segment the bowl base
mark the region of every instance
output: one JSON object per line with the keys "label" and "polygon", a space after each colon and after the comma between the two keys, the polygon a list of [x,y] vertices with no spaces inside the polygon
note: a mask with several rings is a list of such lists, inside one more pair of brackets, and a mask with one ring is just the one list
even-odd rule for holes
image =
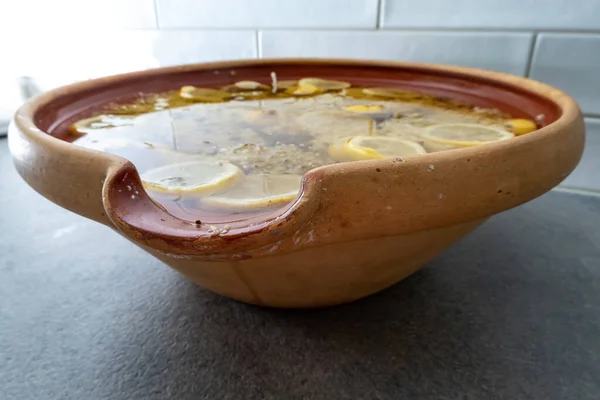
{"label": "bowl base", "polygon": [[261,306],[281,308],[313,308],[331,306],[349,302],[368,296],[389,287],[415,272],[449,246],[484,222],[485,218],[460,224],[403,235],[372,239],[311,248],[278,256],[243,260],[214,262],[191,259],[173,258],[148,249],[151,253],[199,285],[219,294],[243,302]]}

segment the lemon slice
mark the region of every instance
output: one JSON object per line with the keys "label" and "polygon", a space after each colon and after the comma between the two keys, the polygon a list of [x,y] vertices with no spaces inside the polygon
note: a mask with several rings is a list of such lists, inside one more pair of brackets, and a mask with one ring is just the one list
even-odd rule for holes
{"label": "lemon slice", "polygon": [[343,96],[352,98],[357,99],[362,99],[370,97],[365,93],[364,92],[362,88],[354,88],[350,87],[352,88],[347,88],[342,91],[341,93]]}
{"label": "lemon slice", "polygon": [[160,157],[161,162],[166,163],[182,162],[182,157],[189,157],[186,161],[190,161],[192,157],[199,157],[193,154],[179,152],[163,144],[148,142],[144,142],[126,139],[121,137],[93,138],[89,140],[85,137],[76,141],[75,144],[87,148],[97,150],[122,156],[126,158],[137,153],[144,154],[148,157]]}
{"label": "lemon slice", "polygon": [[358,104],[354,105],[350,105],[343,107],[344,110],[356,113],[370,114],[377,113],[381,113],[383,110],[383,105],[379,104],[368,104],[360,105],[362,104]]}
{"label": "lemon slice", "polygon": [[296,197],[300,189],[302,176],[298,175],[274,175],[248,175],[237,185],[225,192],[221,194],[204,198],[202,202],[203,207],[210,209],[226,210],[232,212],[238,212],[251,211],[271,206],[282,205],[291,201]]}
{"label": "lemon slice", "polygon": [[222,88],[224,91],[231,92],[241,92],[250,91],[248,92],[257,91],[267,91],[272,89],[268,86],[255,81],[240,81],[230,85],[228,85]]}
{"label": "lemon slice", "polygon": [[349,88],[351,84],[347,82],[333,80],[329,80],[317,78],[303,78],[298,81],[298,86],[315,86],[323,91],[338,90]]}
{"label": "lemon slice", "polygon": [[301,85],[297,87],[293,87],[286,89],[285,93],[297,96],[306,96],[318,94],[322,93],[323,91],[322,89],[316,86],[312,85]]}
{"label": "lemon slice", "polygon": [[189,100],[205,102],[221,102],[231,97],[231,94],[225,91],[221,90],[206,88],[199,88],[192,86],[183,86],[180,90],[180,97]]}
{"label": "lemon slice", "polygon": [[393,137],[373,136],[358,136],[349,139],[343,144],[330,146],[329,153],[331,157],[339,161],[351,161],[401,157],[405,158],[428,153],[419,143],[412,141]]}
{"label": "lemon slice", "polygon": [[108,153],[122,157],[133,163],[138,171],[143,174],[146,171],[162,167],[166,165],[186,163],[200,160],[203,155],[180,152],[162,144],[149,142],[142,142],[125,139],[117,137],[115,138],[88,139],[89,136],[77,140],[75,144],[83,147]]}
{"label": "lemon slice", "polygon": [[134,125],[134,117],[126,116],[101,115],[80,120],[75,123],[70,127],[69,132],[76,136],[82,136],[91,131],[102,129],[107,129],[122,126]]}
{"label": "lemon slice", "polygon": [[442,124],[431,126],[425,129],[422,137],[431,141],[450,145],[458,147],[468,147],[513,138],[513,134],[497,127],[487,126],[476,124]]}
{"label": "lemon slice", "polygon": [[126,139],[117,137],[118,138],[107,138],[109,139],[86,141],[87,138],[79,139],[75,144],[88,148],[92,149],[106,152],[110,152],[117,149],[128,148],[142,149],[151,148],[162,146],[151,143],[145,143]]}
{"label": "lemon slice", "polygon": [[208,196],[226,190],[243,177],[243,172],[236,166],[230,163],[225,162],[203,161],[193,161],[189,162],[169,165],[149,170],[142,174],[141,178],[143,183],[146,188],[152,189],[163,192],[178,193],[192,193]]}
{"label": "lemon slice", "polygon": [[298,81],[296,80],[279,80],[281,81],[277,81],[277,90],[279,91],[288,89],[294,87],[298,86]]}
{"label": "lemon slice", "polygon": [[506,124],[511,131],[518,136],[537,130],[537,126],[535,122],[527,119],[510,119]]}
{"label": "lemon slice", "polygon": [[254,91],[242,91],[235,93],[234,93],[236,101],[237,99],[250,100],[257,100],[265,98],[269,96],[269,92],[267,91],[258,90]]}

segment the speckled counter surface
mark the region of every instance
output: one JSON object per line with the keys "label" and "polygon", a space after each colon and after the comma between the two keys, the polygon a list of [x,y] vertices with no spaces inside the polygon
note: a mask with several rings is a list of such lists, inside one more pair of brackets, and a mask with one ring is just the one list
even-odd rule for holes
{"label": "speckled counter surface", "polygon": [[553,192],[526,205],[495,217],[413,276],[376,296],[344,306],[314,311],[291,311],[260,309],[224,299],[194,285],[107,228],[60,209],[31,190],[13,171],[5,140],[0,141],[0,400],[57,399],[340,399],[553,399],[596,400],[600,398],[600,198]]}

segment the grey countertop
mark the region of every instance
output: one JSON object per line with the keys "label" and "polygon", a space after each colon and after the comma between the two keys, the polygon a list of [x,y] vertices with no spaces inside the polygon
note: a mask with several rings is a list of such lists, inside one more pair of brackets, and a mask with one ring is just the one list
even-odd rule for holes
{"label": "grey countertop", "polygon": [[408,279],[379,294],[348,305],[314,311],[292,311],[264,309],[237,303],[199,288],[105,227],[60,209],[28,188],[13,171],[5,140],[0,140],[0,399],[328,399],[577,399],[600,399],[600,198],[552,192],[530,203],[497,216]]}

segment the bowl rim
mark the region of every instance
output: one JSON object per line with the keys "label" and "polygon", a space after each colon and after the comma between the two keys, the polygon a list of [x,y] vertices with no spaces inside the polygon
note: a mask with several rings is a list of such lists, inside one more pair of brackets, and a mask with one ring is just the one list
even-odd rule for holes
{"label": "bowl rim", "polygon": [[[513,140],[488,143],[483,146],[490,151],[502,148],[518,146],[521,142],[551,131],[555,131],[581,112],[575,100],[564,92],[554,87],[532,79],[504,73],[476,68],[441,64],[395,61],[368,60],[341,58],[263,58],[261,59],[246,59],[177,65],[129,72],[81,81],[55,88],[28,100],[16,110],[14,119],[20,129],[28,136],[51,143],[71,144],[42,131],[36,124],[35,117],[38,111],[58,98],[76,92],[82,92],[114,83],[123,82],[142,77],[149,78],[182,72],[229,68],[239,68],[276,64],[286,65],[290,64],[305,65],[340,65],[374,67],[388,67],[402,69],[420,70],[428,73],[460,79],[486,81],[500,84],[533,94],[551,101],[560,108],[561,114],[557,120],[527,135],[517,136]],[[119,158],[111,154],[76,146],[77,151],[89,152],[91,154],[104,154],[109,158]],[[457,151],[466,156],[477,147],[468,147],[460,149],[453,149],[453,153],[458,155]],[[439,155],[439,151],[422,156],[427,157]],[[318,168],[325,168],[338,164],[331,164]]]}
{"label": "bowl rim", "polygon": [[[513,88],[521,92],[526,92],[550,101],[560,109],[560,114],[555,121],[529,134],[484,145],[431,153],[402,161],[407,165],[433,165],[459,159],[466,159],[492,153],[513,151],[530,143],[559,136],[568,127],[576,123],[582,117],[579,108],[574,99],[558,89],[537,81],[504,73],[473,68],[437,64],[391,61],[326,58],[268,58],[200,63],[143,70],[88,80],[54,89],[26,102],[15,113],[14,124],[26,139],[38,143],[47,148],[96,159],[105,167],[107,176],[102,193],[102,200],[108,216],[107,222],[130,236],[158,237],[167,242],[174,243],[183,238],[191,240],[206,232],[206,228],[199,230],[189,221],[185,221],[166,213],[179,222],[157,232],[155,227],[139,224],[120,211],[122,204],[117,204],[111,195],[110,186],[125,181],[125,177],[137,175],[137,171],[130,162],[119,156],[71,144],[44,132],[36,124],[35,118],[38,111],[60,97],[134,79],[144,78],[149,79],[180,72],[232,68],[241,68],[266,65],[296,65],[300,68],[304,65],[321,65],[379,67],[416,70],[429,74],[467,80],[476,80]],[[370,168],[388,167],[394,160],[382,159],[325,165],[309,171],[304,176],[300,192],[296,199],[282,209],[278,209],[270,216],[261,216],[265,224],[244,222],[238,225],[233,223],[226,236],[233,239],[252,236],[255,243],[277,229],[284,229],[290,234],[309,221],[320,204],[314,200],[321,188],[319,184],[325,176],[354,173]],[[209,235],[202,240],[207,245],[199,253],[218,250],[224,245]],[[249,246],[241,245],[240,250]],[[295,220],[293,224],[287,222]]]}

